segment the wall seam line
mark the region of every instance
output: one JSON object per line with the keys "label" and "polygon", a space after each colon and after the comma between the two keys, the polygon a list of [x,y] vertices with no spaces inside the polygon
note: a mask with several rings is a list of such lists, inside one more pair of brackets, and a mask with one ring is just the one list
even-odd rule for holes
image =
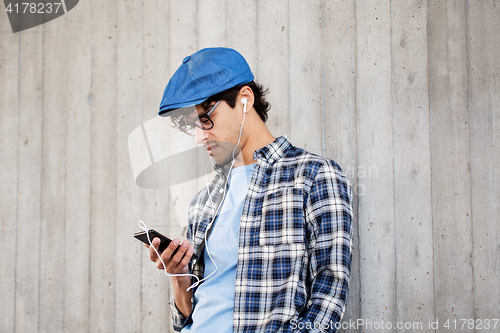
{"label": "wall seam line", "polygon": [[324,34],[323,35],[324,27],[324,0],[320,0],[321,26],[321,44],[320,55],[321,77],[320,83],[321,87],[321,136],[322,134],[321,141],[321,155],[325,157],[325,142],[326,138],[325,131],[325,99],[324,94],[325,96],[324,87],[324,69],[323,58],[324,54],[323,50]]}
{"label": "wall seam line", "polygon": [[431,13],[430,2],[431,1],[427,0],[427,32],[428,54],[428,71],[427,75],[428,85],[428,95],[429,133],[429,144],[430,152],[429,156],[430,160],[430,170],[431,176],[430,175],[431,198],[431,218],[433,249],[432,247],[433,261],[433,287],[434,295],[433,299],[434,311],[434,319],[438,318],[437,317],[436,296],[437,296],[436,285],[436,269],[435,250],[436,242],[435,235],[434,216],[433,183],[433,141],[432,130],[433,126],[432,117],[432,59],[431,50],[432,52],[431,43]]}
{"label": "wall seam line", "polygon": [[[358,90],[357,84],[358,72],[358,46],[357,11],[357,7],[358,1],[354,1],[354,14],[355,44],[354,57],[355,64],[354,83],[354,106],[356,122],[356,141],[355,145],[356,149],[356,168],[355,175],[356,185],[355,190],[359,183],[359,179],[357,170],[359,166],[359,151],[358,147],[359,143],[358,137],[359,131],[358,108],[357,90]],[[361,264],[361,250],[360,244],[361,242],[359,214],[360,208],[359,210],[360,202],[359,197],[357,197],[357,203],[355,212],[356,214],[357,228],[356,232],[358,241],[357,248],[359,268],[358,274],[359,288],[359,318],[362,319],[363,307],[362,296],[361,271],[362,273]],[[357,196],[356,189],[353,194]]]}
{"label": "wall seam line", "polygon": [[391,127],[392,158],[392,171],[393,205],[393,214],[394,240],[394,288],[395,292],[394,296],[395,306],[395,317],[396,321],[399,321],[398,297],[398,282],[397,284],[398,276],[398,259],[397,252],[398,246],[396,210],[396,184],[395,180],[396,178],[395,169],[394,132],[394,93],[393,89],[394,61],[393,44],[394,40],[393,35],[393,16],[392,18],[393,10],[393,1],[391,0],[389,6],[390,34],[390,68],[391,98],[391,117],[392,123]]}
{"label": "wall seam line", "polygon": [[[144,284],[143,277],[143,255],[139,256],[140,267],[139,272],[140,270],[139,282],[140,280],[139,297],[139,305],[140,309],[139,314],[139,332],[142,333],[143,329],[143,320],[142,322],[143,314],[143,282]],[[145,50],[144,43],[144,0],[141,0],[141,43],[142,47],[141,58],[141,81],[143,81],[145,76],[144,75],[144,54]],[[144,111],[144,103],[140,103],[141,105],[141,125],[144,129],[143,124]],[[144,101],[144,84],[141,84],[141,101]],[[141,191],[141,204],[143,201],[143,191]]]}
{"label": "wall seam line", "polygon": [[292,120],[292,115],[291,108],[292,110],[291,87],[291,70],[290,61],[291,63],[290,40],[290,0],[288,0],[287,5],[287,50],[288,72],[288,130],[290,138],[291,140],[292,138],[292,125],[291,118]]}
{"label": "wall seam line", "polygon": [[16,219],[15,240],[16,248],[15,246],[14,281],[14,303],[13,332],[16,328],[16,322],[17,318],[16,314],[17,304],[17,277],[18,241],[19,215],[19,177],[20,145],[20,124],[21,120],[20,118],[21,88],[21,38],[23,34],[19,33],[18,41],[18,105],[17,115],[18,120],[17,133],[18,138],[17,143],[17,166],[16,195],[17,198],[16,203]]}
{"label": "wall seam line", "polygon": [[45,98],[44,94],[45,82],[45,25],[42,25],[41,29],[42,31],[42,76],[41,93],[42,97],[41,106],[42,115],[41,120],[41,148],[40,191],[39,198],[40,202],[39,211],[39,219],[38,230],[39,234],[38,255],[39,264],[38,271],[38,297],[37,332],[41,331],[40,330],[40,311],[41,305],[40,301],[41,295],[40,291],[41,287],[42,258],[41,252],[42,248],[42,235],[43,213],[43,197],[44,183],[43,179],[44,161],[44,126],[44,120],[45,122],[44,113],[45,109],[44,106]]}
{"label": "wall seam line", "polygon": [[[474,201],[472,179],[472,165],[471,142],[472,142],[471,133],[470,94],[471,96],[470,87],[470,68],[469,47],[470,43],[469,32],[469,11],[468,0],[464,4],[465,35],[464,38],[466,39],[465,44],[466,70],[467,80],[466,78],[467,92],[467,105],[468,123],[467,130],[469,135],[468,139],[469,159],[469,178],[470,200],[471,205],[470,208],[471,243],[471,248],[470,261],[472,277],[472,294],[474,307],[473,311],[474,323],[476,322],[477,317],[476,296],[475,298],[476,284],[474,270],[474,224],[473,203]],[[474,332],[478,331],[477,330],[474,324]]]}
{"label": "wall seam line", "polygon": [[[89,183],[90,187],[89,208],[89,221],[88,229],[89,227],[88,250],[88,305],[87,303],[88,310],[87,317],[88,315],[87,325],[88,333],[92,333],[90,324],[91,320],[91,301],[92,271],[92,229],[93,207],[92,203],[93,189],[93,142],[93,115],[94,105],[89,105],[90,119],[90,145],[89,158],[90,162]],[[91,1],[90,9],[91,23],[90,21],[91,27],[90,28],[91,32],[90,37],[91,41],[90,52],[90,58],[91,62],[90,67],[90,90],[93,95],[93,87],[94,53],[94,42],[93,38],[94,34],[94,24],[93,26],[94,18],[94,1]]]}
{"label": "wall seam line", "polygon": [[[67,202],[68,188],[67,184],[68,176],[68,134],[68,128],[67,113],[65,116],[65,148],[64,146],[65,154],[64,161],[65,165],[64,170],[65,170],[64,181],[64,215],[65,219],[64,228],[64,235],[63,246],[62,248],[66,249],[67,239]],[[64,276],[63,277],[63,304],[62,319],[63,333],[66,332],[66,324],[65,326],[66,318],[66,260],[66,256],[64,256],[63,267]],[[66,87],[64,99],[65,103],[64,107],[68,109],[67,105],[68,97],[68,92],[67,88],[69,80],[68,73],[68,69],[65,72],[65,87]],[[68,67],[68,38],[65,38],[65,64],[66,70]],[[65,30],[68,31],[68,20],[66,15],[65,20]]]}

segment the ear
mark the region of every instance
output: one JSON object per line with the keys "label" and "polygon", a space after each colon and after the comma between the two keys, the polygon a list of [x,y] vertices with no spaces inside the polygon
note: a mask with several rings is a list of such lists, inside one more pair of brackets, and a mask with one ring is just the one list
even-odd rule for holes
{"label": "ear", "polygon": [[247,100],[246,109],[248,114],[253,107],[254,101],[254,96],[253,92],[251,88],[247,86],[243,86],[240,90],[239,94],[237,98],[237,102],[236,104],[241,107],[241,110],[243,110],[244,108],[243,98]]}

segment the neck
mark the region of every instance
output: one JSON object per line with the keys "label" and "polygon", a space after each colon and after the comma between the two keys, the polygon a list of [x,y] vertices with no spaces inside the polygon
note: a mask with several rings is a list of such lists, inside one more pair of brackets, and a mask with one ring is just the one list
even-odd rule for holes
{"label": "neck", "polygon": [[256,122],[253,126],[249,126],[245,128],[246,133],[247,133],[245,142],[241,151],[241,154],[235,160],[234,167],[246,165],[255,164],[257,161],[253,159],[253,153],[257,150],[266,146],[276,140],[273,136],[269,131],[263,122]]}

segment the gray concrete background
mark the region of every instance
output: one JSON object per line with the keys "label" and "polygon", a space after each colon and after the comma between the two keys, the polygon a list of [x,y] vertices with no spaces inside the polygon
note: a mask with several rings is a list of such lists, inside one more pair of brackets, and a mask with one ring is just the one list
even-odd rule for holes
{"label": "gray concrete background", "polygon": [[[226,46],[235,48],[247,58],[258,80],[270,89],[271,114],[267,125],[275,136],[286,134],[294,144],[335,160],[344,168],[355,190],[355,252],[346,322],[362,319],[368,324],[345,332],[449,332],[500,331],[500,322],[493,331],[494,319],[500,318],[500,160],[498,128],[500,124],[500,7],[495,0],[336,1],[322,0],[294,1],[236,1],[82,0],[69,14],[41,26],[13,35],[5,13],[0,14],[0,279],[0,332],[170,332],[169,280],[149,262],[145,248],[132,238],[139,219],[171,236],[183,235],[176,221],[168,191],[139,189],[134,183],[128,154],[127,135],[143,122],[154,117],[166,82],[185,56],[203,47]],[[395,329],[398,321],[408,328]]]}

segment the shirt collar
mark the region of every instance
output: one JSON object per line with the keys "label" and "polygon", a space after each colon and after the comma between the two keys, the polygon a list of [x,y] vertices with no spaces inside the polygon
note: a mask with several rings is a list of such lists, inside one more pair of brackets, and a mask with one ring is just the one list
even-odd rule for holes
{"label": "shirt collar", "polygon": [[[259,162],[259,160],[267,162],[271,166],[275,164],[292,146],[286,135],[284,135],[277,138],[277,139],[266,146],[255,151],[252,157]],[[227,175],[229,171],[231,163],[226,164],[228,165],[222,166],[215,164],[214,169],[219,174],[223,172]]]}
{"label": "shirt collar", "polygon": [[229,171],[231,164],[232,163],[229,163],[223,166],[216,164],[214,165],[214,169],[217,173],[221,174],[222,173],[225,175],[227,175]]}
{"label": "shirt collar", "polygon": [[271,167],[293,146],[285,135],[279,137],[274,141],[262,148],[255,151],[252,157],[256,160],[263,160],[267,162]]}

